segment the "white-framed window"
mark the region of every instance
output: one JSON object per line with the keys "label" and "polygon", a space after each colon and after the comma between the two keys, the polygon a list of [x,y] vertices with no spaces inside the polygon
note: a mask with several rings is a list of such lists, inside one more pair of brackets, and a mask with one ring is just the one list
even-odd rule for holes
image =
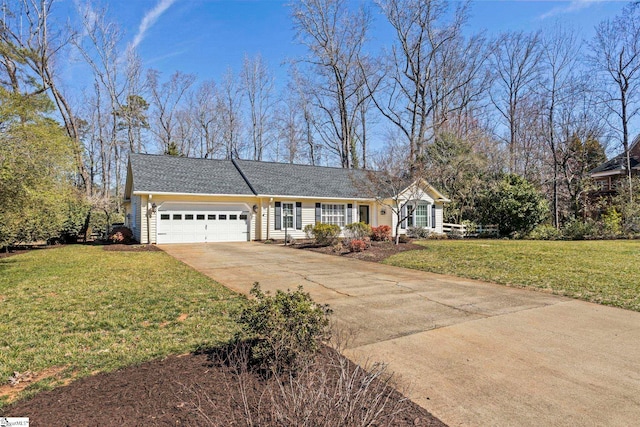
{"label": "white-framed window", "polygon": [[321,221],[322,223],[338,225],[338,226],[343,227],[345,226],[346,214],[346,209],[344,204],[322,204]]}
{"label": "white-framed window", "polygon": [[282,229],[294,229],[294,218],[295,212],[294,207],[294,203],[282,202]]}
{"label": "white-framed window", "polygon": [[429,205],[425,203],[419,203],[416,207],[414,213],[414,219],[415,217],[414,225],[417,227],[426,228],[428,227],[429,209]]}

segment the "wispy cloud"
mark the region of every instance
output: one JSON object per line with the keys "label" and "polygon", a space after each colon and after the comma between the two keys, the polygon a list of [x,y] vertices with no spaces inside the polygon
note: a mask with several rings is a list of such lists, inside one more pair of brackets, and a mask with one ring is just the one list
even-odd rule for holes
{"label": "wispy cloud", "polygon": [[176,0],[159,0],[155,7],[153,9],[146,13],[141,22],[138,31],[129,47],[135,49],[142,41],[146,35],[147,31],[153,26],[160,17]]}
{"label": "wispy cloud", "polygon": [[539,16],[539,19],[543,20],[563,14],[575,12],[589,7],[593,5],[601,2],[606,0],[571,0],[567,5],[561,6],[557,6],[553,8],[547,12]]}

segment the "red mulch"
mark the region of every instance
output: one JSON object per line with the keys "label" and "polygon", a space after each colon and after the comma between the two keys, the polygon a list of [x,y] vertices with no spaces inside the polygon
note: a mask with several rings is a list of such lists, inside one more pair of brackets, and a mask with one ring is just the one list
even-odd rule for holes
{"label": "red mulch", "polygon": [[351,252],[346,248],[340,245],[317,247],[310,243],[301,243],[290,246],[295,248],[308,250],[321,253],[375,262],[379,262],[395,254],[406,251],[413,250],[425,250],[425,246],[418,245],[412,242],[400,243],[396,246],[394,242],[375,242],[374,240],[369,248],[361,252]]}
{"label": "red mulch", "polygon": [[[81,379],[66,386],[39,393],[29,400],[18,402],[8,408],[2,416],[29,417],[31,426],[104,426],[108,425],[129,426],[194,426],[213,425],[218,426],[245,425],[239,388],[226,367],[211,362],[211,357],[205,354],[187,354],[150,362],[109,373],[103,373]],[[393,420],[393,426],[446,426],[424,409],[404,399],[402,412]],[[248,402],[258,402],[265,390],[260,379],[249,380]],[[254,425],[274,425],[254,420]]]}

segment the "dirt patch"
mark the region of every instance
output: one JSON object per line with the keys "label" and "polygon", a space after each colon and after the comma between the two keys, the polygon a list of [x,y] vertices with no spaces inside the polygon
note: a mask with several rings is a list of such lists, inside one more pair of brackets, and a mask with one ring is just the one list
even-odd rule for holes
{"label": "dirt patch", "polygon": [[4,249],[1,249],[0,254],[0,259],[18,255],[26,253],[33,251],[40,250],[52,249],[54,248],[61,247],[61,245],[54,245],[48,246],[44,245],[42,246],[26,246],[20,247],[10,248],[8,252]]}
{"label": "dirt patch", "polygon": [[108,251],[133,252],[147,252],[162,251],[158,247],[154,245],[144,244],[107,244],[103,246],[103,250]]}
{"label": "dirt patch", "polygon": [[341,245],[318,247],[310,243],[297,243],[291,246],[293,248],[308,250],[321,253],[375,262],[379,262],[395,254],[411,250],[425,250],[425,246],[418,245],[412,242],[402,243],[395,245],[394,242],[371,242],[371,246],[362,252],[351,252]]}
{"label": "dirt patch", "polygon": [[22,372],[14,372],[9,378],[9,384],[7,384],[0,386],[0,398],[3,398],[10,402],[14,400],[18,394],[27,388],[32,384],[38,381],[56,376],[66,369],[63,367],[52,367],[37,373],[34,373],[30,371]]}
{"label": "dirt patch", "polygon": [[[164,359],[126,368],[112,373],[103,373],[81,379],[66,386],[39,393],[30,400],[18,402],[5,410],[3,416],[30,417],[30,426],[106,425],[135,426],[142,425],[148,426],[175,425],[189,426],[224,425],[244,425],[243,398],[250,402],[256,402],[263,398],[268,401],[268,392],[259,378],[244,378],[251,383],[245,390],[245,395],[240,393],[237,381],[231,379],[229,369],[213,362],[209,354],[188,354]],[[402,409],[393,422],[393,426],[445,426],[427,411],[409,401],[404,399]],[[256,419],[254,425],[275,425]],[[264,413],[271,408],[263,408]]]}

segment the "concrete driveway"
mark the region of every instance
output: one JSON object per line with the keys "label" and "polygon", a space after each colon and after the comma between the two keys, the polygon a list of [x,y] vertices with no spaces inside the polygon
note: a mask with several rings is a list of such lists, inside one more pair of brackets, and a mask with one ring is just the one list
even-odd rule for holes
{"label": "concrete driveway", "polygon": [[259,243],[227,243],[221,244],[173,245],[160,246],[169,254],[234,290],[247,294],[255,281],[267,290],[294,288],[301,284],[319,302],[330,304],[339,323],[353,327],[357,333],[355,340],[346,354],[355,360],[385,361],[409,388],[409,397],[449,425],[482,426],[515,426],[638,425],[640,421],[640,313],[602,306],[547,294],[315,253]]}

